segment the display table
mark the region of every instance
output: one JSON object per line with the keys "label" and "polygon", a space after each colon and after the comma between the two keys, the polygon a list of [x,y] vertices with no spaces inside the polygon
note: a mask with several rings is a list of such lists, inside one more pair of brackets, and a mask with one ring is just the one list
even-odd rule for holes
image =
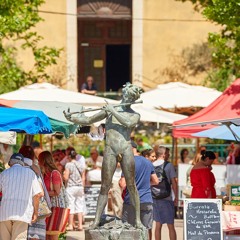
{"label": "display table", "polygon": [[222,228],[224,232],[235,230],[240,230],[240,211],[222,211]]}
{"label": "display table", "polygon": [[224,239],[229,240],[235,240],[239,239],[240,233],[240,211],[222,211],[222,227],[224,235]]}

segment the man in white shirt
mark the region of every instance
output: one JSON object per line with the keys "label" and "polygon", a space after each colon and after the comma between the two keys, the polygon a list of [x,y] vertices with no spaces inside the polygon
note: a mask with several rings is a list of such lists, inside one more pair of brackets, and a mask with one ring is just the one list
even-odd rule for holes
{"label": "man in white shirt", "polygon": [[86,175],[86,184],[89,185],[94,184],[92,183],[99,184],[101,183],[101,172],[103,157],[99,155],[99,154],[96,148],[94,147],[93,146],[90,150],[90,157],[86,159],[86,166],[87,170]]}
{"label": "man in white shirt", "polygon": [[100,168],[102,167],[103,157],[99,155],[98,150],[94,147],[93,146],[90,150],[90,157],[86,159],[86,163],[87,167],[94,168],[92,169]]}
{"label": "man in white shirt", "polygon": [[0,190],[3,194],[0,210],[0,240],[8,240],[15,239],[13,240],[27,239],[27,234],[28,224],[30,224],[37,221],[38,214],[39,198],[39,193],[41,193],[41,189],[35,173],[29,168],[23,167],[24,163],[24,158],[22,154],[18,153],[12,155],[9,162],[10,168],[3,171],[0,175]]}

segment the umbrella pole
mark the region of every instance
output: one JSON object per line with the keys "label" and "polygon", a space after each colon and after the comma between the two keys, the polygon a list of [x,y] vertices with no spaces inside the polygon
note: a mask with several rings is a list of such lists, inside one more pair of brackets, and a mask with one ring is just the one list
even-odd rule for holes
{"label": "umbrella pole", "polygon": [[240,142],[240,139],[236,133],[231,129],[230,124],[231,123],[226,123],[225,125],[223,122],[223,126],[224,125],[230,130],[237,142]]}
{"label": "umbrella pole", "polygon": [[50,142],[51,140],[50,145],[50,151],[52,154],[53,148],[53,135],[51,135],[51,139]]}
{"label": "umbrella pole", "polygon": [[43,143],[42,134],[40,134],[40,148],[42,148]]}
{"label": "umbrella pole", "polygon": [[177,166],[178,156],[178,138],[174,139],[176,140],[175,143],[175,158],[174,165]]}
{"label": "umbrella pole", "polygon": [[195,148],[196,146],[196,152],[195,150],[196,154],[197,154],[200,148],[200,138],[197,138],[196,140],[196,144]]}
{"label": "umbrella pole", "polygon": [[171,162],[174,163],[175,155],[175,151],[174,153],[175,149],[175,139],[172,135],[172,144],[171,157]]}
{"label": "umbrella pole", "polygon": [[176,138],[172,137],[172,162],[174,166],[177,166],[178,150],[178,138]]}

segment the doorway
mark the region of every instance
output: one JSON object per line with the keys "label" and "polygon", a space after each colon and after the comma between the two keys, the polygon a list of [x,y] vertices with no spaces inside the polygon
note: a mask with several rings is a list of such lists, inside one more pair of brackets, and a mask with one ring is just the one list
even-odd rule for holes
{"label": "doorway", "polygon": [[109,91],[119,91],[126,82],[131,82],[131,75],[130,68],[131,70],[130,61],[130,46],[129,44],[125,44],[123,45],[106,45],[106,90]]}

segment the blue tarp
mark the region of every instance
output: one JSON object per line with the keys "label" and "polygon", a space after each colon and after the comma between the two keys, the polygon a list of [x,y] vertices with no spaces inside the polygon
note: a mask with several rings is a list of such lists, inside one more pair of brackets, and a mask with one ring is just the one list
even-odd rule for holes
{"label": "blue tarp", "polygon": [[0,131],[7,132],[5,131],[25,132],[29,134],[48,134],[52,133],[52,130],[49,119],[42,111],[34,110],[22,109],[10,108],[0,107]]}
{"label": "blue tarp", "polygon": [[[226,126],[225,125],[219,126],[211,129],[205,130],[191,135],[193,135],[193,136],[210,138],[213,139],[217,139],[239,141],[239,139],[235,139],[240,137],[240,126],[236,126],[233,124],[229,125],[230,129]],[[237,136],[236,138],[234,135],[234,134]]]}

